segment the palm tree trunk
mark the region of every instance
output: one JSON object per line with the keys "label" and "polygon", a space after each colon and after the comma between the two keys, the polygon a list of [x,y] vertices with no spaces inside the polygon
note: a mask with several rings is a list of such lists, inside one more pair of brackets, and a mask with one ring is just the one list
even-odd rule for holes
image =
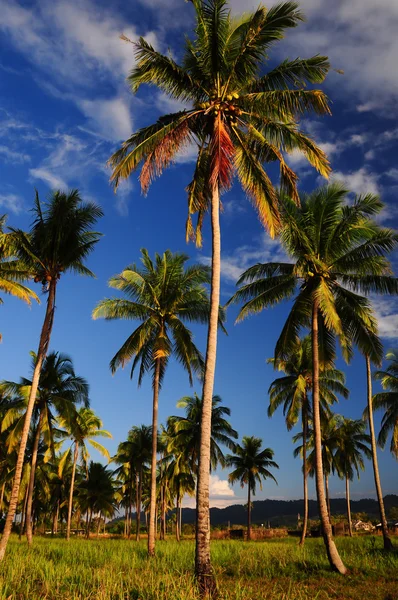
{"label": "palm tree trunk", "polygon": [[303,404],[302,411],[303,441],[303,482],[304,504],[303,526],[300,540],[299,545],[301,546],[304,544],[307,530],[308,522],[308,483],[307,460],[307,440],[308,426],[307,403],[307,397],[305,397],[305,407]]}
{"label": "palm tree trunk", "polygon": [[26,514],[28,495],[28,487],[27,485],[24,496],[24,500],[21,517],[21,521],[19,535],[19,540],[23,539],[22,538],[23,533],[26,526]]}
{"label": "palm tree trunk", "polygon": [[142,483],[142,466],[139,472],[137,470],[136,481],[136,541],[138,542],[140,539],[140,532],[141,510],[141,505]]}
{"label": "palm tree trunk", "polygon": [[132,496],[133,490],[132,481],[130,482],[129,497],[128,505],[127,526],[127,536],[129,540],[131,537],[131,522],[132,502]]}
{"label": "palm tree trunk", "polygon": [[319,380],[319,363],[318,330],[318,302],[314,298],[312,310],[312,351],[313,373],[313,414],[314,426],[315,448],[315,466],[316,486],[319,514],[321,522],[323,537],[327,552],[329,562],[332,568],[342,574],[346,574],[347,570],[340,557],[332,537],[332,529],[329,517],[325,496],[323,476],[322,451],[322,445],[320,415]]}
{"label": "palm tree trunk", "polygon": [[154,381],[153,386],[153,407],[152,430],[152,447],[151,470],[151,484],[150,503],[149,520],[148,543],[148,556],[155,556],[155,529],[156,497],[156,487],[157,449],[158,416],[158,404],[159,392],[160,374],[161,360],[157,357],[155,365]]}
{"label": "palm tree trunk", "polygon": [[251,541],[251,495],[250,482],[248,485],[248,500],[247,519],[247,541]]}
{"label": "palm tree trunk", "polygon": [[47,301],[46,312],[42,328],[37,355],[37,359],[33,375],[31,388],[21,439],[16,465],[8,512],[6,519],[3,535],[0,544],[0,561],[3,560],[12,528],[12,525],[17,507],[26,447],[31,421],[34,406],[43,362],[45,358],[50,340],[54,317],[56,288],[56,280],[51,280],[49,287],[49,293]]}
{"label": "palm tree trunk", "polygon": [[99,536],[101,520],[101,511],[98,516],[98,520],[96,536],[98,538]]}
{"label": "palm tree trunk", "polygon": [[179,543],[180,539],[179,520],[179,506],[180,502],[179,493],[177,493],[176,504],[176,539]]}
{"label": "palm tree trunk", "polygon": [[195,569],[195,575],[197,579],[201,596],[214,597],[217,591],[214,575],[211,566],[210,547],[209,504],[210,443],[211,433],[212,402],[216,362],[218,324],[220,297],[221,250],[221,241],[219,217],[220,199],[218,184],[213,186],[211,208],[212,246],[212,269],[210,299],[210,314],[208,331],[203,391],[200,445],[197,488]]}
{"label": "palm tree trunk", "polygon": [[182,536],[182,502],[183,498],[181,498],[180,503],[179,520],[179,525],[180,539]]}
{"label": "palm tree trunk", "polygon": [[6,483],[4,482],[1,489],[0,502],[0,513],[4,512],[3,511],[3,505],[5,489]]}
{"label": "palm tree trunk", "polygon": [[44,409],[40,409],[39,419],[35,435],[33,447],[32,451],[31,466],[28,488],[28,492],[26,512],[26,534],[29,547],[33,542],[32,522],[32,509],[35,475],[37,463],[37,458],[40,439],[42,424],[44,416]]}
{"label": "palm tree trunk", "polygon": [[348,524],[350,537],[353,537],[352,524],[351,513],[350,500],[350,496],[349,479],[347,473],[346,475],[346,492],[347,512]]}
{"label": "palm tree trunk", "polygon": [[330,505],[329,486],[329,480],[327,475],[325,473],[325,487],[326,501],[329,520],[331,520],[331,510]]}
{"label": "palm tree trunk", "polygon": [[370,359],[367,355],[366,359],[367,379],[367,401],[369,425],[371,440],[372,460],[375,484],[377,494],[383,537],[384,549],[388,551],[394,549],[389,535],[385,511],[378,466],[376,439],[373,418],[372,393],[371,368]]}
{"label": "palm tree trunk", "polygon": [[68,506],[67,527],[66,538],[68,542],[70,538],[71,521],[72,515],[73,501],[73,497],[75,477],[79,449],[78,442],[75,440],[74,458],[73,461],[71,479],[69,498]]}
{"label": "palm tree trunk", "polygon": [[164,484],[162,484],[160,490],[160,540],[164,540]]}
{"label": "palm tree trunk", "polygon": [[90,535],[90,530],[92,521],[92,517],[93,513],[92,509],[90,507],[88,514],[87,526],[86,531],[86,539],[89,539]]}
{"label": "palm tree trunk", "polygon": [[55,526],[55,533],[58,534],[58,524],[59,514],[60,504],[60,500],[58,500],[57,505],[56,513]]}

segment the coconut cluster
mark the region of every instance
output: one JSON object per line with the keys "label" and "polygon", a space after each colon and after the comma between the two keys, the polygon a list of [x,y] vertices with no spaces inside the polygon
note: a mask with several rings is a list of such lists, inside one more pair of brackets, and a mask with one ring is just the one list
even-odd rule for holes
{"label": "coconut cluster", "polygon": [[236,126],[237,124],[237,117],[241,115],[242,113],[241,109],[234,104],[232,100],[240,98],[238,92],[234,92],[229,94],[223,99],[219,97],[215,96],[211,97],[210,101],[200,104],[200,108],[205,109],[209,113],[211,112],[216,117],[220,112],[226,117],[230,124]]}

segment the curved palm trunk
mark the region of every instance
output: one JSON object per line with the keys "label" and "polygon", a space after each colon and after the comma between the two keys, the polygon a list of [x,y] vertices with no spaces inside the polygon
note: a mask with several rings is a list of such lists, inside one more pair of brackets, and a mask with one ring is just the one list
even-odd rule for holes
{"label": "curved palm trunk", "polygon": [[220,292],[221,257],[221,242],[219,216],[220,202],[218,184],[212,189],[211,215],[212,237],[212,269],[210,299],[210,314],[208,331],[202,402],[201,429],[197,489],[196,533],[195,572],[201,595],[212,597],[217,592],[215,579],[211,567],[210,544],[209,507],[210,442],[211,434],[212,400],[214,383],[217,348],[218,318],[219,314]]}
{"label": "curved palm trunk", "polygon": [[3,534],[0,544],[0,561],[4,558],[17,506],[25,453],[34,405],[36,400],[37,391],[43,362],[45,358],[50,340],[54,317],[56,285],[56,280],[50,282],[45,316],[42,328],[37,355],[37,361],[35,366],[25,419],[16,465],[14,479],[11,493],[9,506]]}
{"label": "curved palm trunk", "polygon": [[247,519],[247,541],[251,541],[251,493],[250,484],[249,482],[248,489],[248,500]]}
{"label": "curved palm trunk", "polygon": [[150,503],[149,520],[148,543],[148,556],[155,556],[155,539],[156,535],[155,530],[156,504],[157,499],[156,494],[156,485],[157,449],[158,414],[159,383],[160,381],[160,367],[161,363],[159,358],[156,359],[154,379],[153,390],[153,407],[152,430],[152,447],[151,470],[151,484]]}
{"label": "curved palm trunk", "polygon": [[71,482],[69,496],[68,509],[66,538],[68,542],[70,538],[71,520],[72,516],[73,500],[74,485],[75,479],[76,468],[78,457],[78,453],[79,449],[78,442],[75,440],[74,458],[73,461],[71,478]]}
{"label": "curved palm trunk", "polygon": [[347,512],[347,517],[348,521],[349,533],[350,537],[353,537],[352,524],[351,514],[350,497],[349,479],[347,473],[345,478],[346,482],[346,492]]}
{"label": "curved palm trunk", "polygon": [[325,487],[326,501],[329,520],[331,520],[331,509],[330,505],[329,486],[329,480],[328,475],[325,474]]}
{"label": "curved palm trunk", "polygon": [[4,482],[1,489],[0,502],[0,512],[2,515],[3,509],[3,505],[5,489],[6,483]]}
{"label": "curved palm trunk", "polygon": [[19,536],[19,540],[23,539],[22,538],[23,533],[26,527],[26,511],[27,507],[28,491],[28,487],[27,485],[24,496],[24,501],[22,511],[20,527]]}
{"label": "curved palm trunk", "polygon": [[[308,522],[308,483],[307,460],[307,444],[308,422],[307,408],[303,406],[302,411],[303,439],[303,484],[304,504],[303,527],[300,540],[299,545],[303,545],[305,540],[307,530]],[[307,403],[307,398],[305,398],[305,403]]]}
{"label": "curved palm trunk", "polygon": [[392,550],[393,546],[389,535],[385,511],[378,466],[376,439],[373,418],[372,395],[371,366],[369,357],[366,357],[367,381],[367,403],[368,409],[369,427],[371,438],[372,462],[373,466],[375,485],[376,489],[383,535],[384,549],[387,550]]}
{"label": "curved palm trunk", "polygon": [[129,498],[128,506],[127,527],[127,536],[129,540],[131,537],[131,522],[132,502],[133,504],[132,499],[133,489],[132,480],[130,481]]}
{"label": "curved palm trunk", "polygon": [[329,517],[325,496],[323,476],[321,427],[320,420],[319,378],[319,359],[318,336],[318,303],[314,298],[312,312],[312,351],[313,373],[313,414],[314,426],[315,448],[315,458],[316,462],[315,466],[316,486],[319,514],[321,522],[323,537],[327,552],[329,562],[332,568],[342,574],[346,574],[347,570],[340,557],[332,537],[332,529]]}
{"label": "curved palm trunk", "polygon": [[26,525],[26,533],[28,545],[31,545],[33,540],[32,521],[32,509],[35,475],[37,464],[37,458],[40,439],[42,424],[44,416],[43,408],[40,412],[39,419],[35,435],[32,453],[31,466],[28,488],[27,502],[25,519]]}
{"label": "curved palm trunk", "polygon": [[179,543],[180,539],[180,497],[179,493],[177,493],[176,504],[176,539]]}

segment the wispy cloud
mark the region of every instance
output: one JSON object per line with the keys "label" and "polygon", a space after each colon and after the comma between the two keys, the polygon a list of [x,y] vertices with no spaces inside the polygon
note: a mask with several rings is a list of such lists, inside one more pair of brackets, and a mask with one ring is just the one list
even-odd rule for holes
{"label": "wispy cloud", "polygon": [[23,210],[24,204],[22,197],[17,194],[13,193],[0,193],[0,207],[4,208],[7,211],[9,211],[15,214],[19,214]]}

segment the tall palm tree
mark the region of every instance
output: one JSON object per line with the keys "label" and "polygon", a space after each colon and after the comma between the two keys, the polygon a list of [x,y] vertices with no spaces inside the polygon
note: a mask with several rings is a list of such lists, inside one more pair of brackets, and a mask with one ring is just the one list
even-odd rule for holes
{"label": "tall palm tree", "polygon": [[93,438],[101,437],[112,438],[112,435],[107,431],[102,429],[102,420],[89,408],[81,408],[77,411],[72,411],[64,417],[59,418],[60,425],[65,428],[68,436],[72,439],[72,444],[63,454],[59,467],[59,473],[61,473],[73,446],[74,446],[74,451],[68,505],[67,528],[66,539],[70,540],[70,533],[73,504],[73,498],[76,469],[80,453],[82,463],[87,467],[89,452],[87,445],[88,443],[110,461],[110,456],[108,450]]}
{"label": "tall palm tree", "polygon": [[146,249],[141,249],[143,268],[132,265],[109,281],[109,286],[126,294],[126,299],[106,299],[100,302],[93,312],[93,318],[141,320],[141,322],[112,359],[110,365],[112,372],[133,358],[133,363],[131,371],[131,377],[137,365],[140,364],[138,382],[140,386],[145,373],[151,372],[153,385],[152,449],[151,472],[151,497],[148,542],[148,555],[153,555],[155,551],[156,470],[157,460],[158,404],[159,392],[170,357],[174,356],[187,372],[191,385],[194,372],[201,376],[203,369],[203,358],[193,341],[193,334],[184,324],[191,322],[207,323],[209,314],[209,299],[205,284],[209,283],[210,273],[208,268],[202,265],[184,266],[188,259],[186,255],[167,251],[162,255],[156,254],[153,262]]}
{"label": "tall palm tree", "polygon": [[373,458],[370,446],[371,442],[371,436],[365,433],[366,426],[364,422],[360,420],[354,420],[342,417],[338,426],[336,450],[334,456],[334,462],[336,466],[339,477],[344,478],[346,485],[347,519],[348,517],[349,534],[352,538],[352,526],[350,500],[349,482],[353,480],[355,473],[359,479],[359,472],[365,468],[363,456],[369,459]]}
{"label": "tall palm tree", "polygon": [[114,460],[117,464],[126,465],[129,471],[128,490],[129,495],[128,506],[128,529],[127,534],[130,535],[130,525],[132,498],[131,496],[134,486],[133,478],[135,478],[135,486],[136,496],[135,500],[136,516],[136,540],[139,541],[140,537],[141,512],[142,494],[144,475],[144,471],[151,462],[152,440],[152,427],[144,425],[139,426],[133,426],[128,433],[128,437],[126,441],[119,444],[117,452]]}
{"label": "tall palm tree", "polygon": [[[185,417],[177,416],[171,416],[168,420],[168,429],[169,433],[168,452],[183,451],[189,459],[192,471],[196,474],[198,473],[201,434],[202,400],[196,393],[193,397],[184,397],[177,403],[177,407],[185,409]],[[238,432],[234,430],[229,422],[225,417],[229,417],[231,413],[229,408],[221,404],[222,400],[220,396],[214,395],[212,401],[211,438],[210,455],[210,469],[215,470],[218,465],[226,466],[225,457],[220,444],[225,445],[228,449],[233,450],[235,446],[234,440],[238,439]]]}
{"label": "tall palm tree", "polygon": [[166,458],[166,475],[170,491],[174,494],[176,501],[176,538],[178,542],[180,540],[182,526],[182,509],[181,504],[184,496],[187,494],[191,496],[195,494],[195,478],[188,457],[181,447],[180,451]]}
{"label": "tall palm tree", "polygon": [[246,485],[248,486],[247,517],[247,539],[251,540],[251,494],[255,495],[257,482],[262,490],[262,479],[272,478],[275,483],[277,483],[276,479],[269,470],[269,468],[280,468],[272,459],[275,452],[270,448],[261,449],[262,443],[262,439],[252,436],[243,436],[241,445],[235,443],[234,454],[226,457],[227,466],[235,468],[229,475],[229,480],[232,484],[239,480],[242,488]]}
{"label": "tall palm tree", "polygon": [[381,429],[378,438],[378,443],[383,449],[390,434],[391,434],[390,452],[398,459],[398,350],[391,350],[387,353],[386,358],[390,363],[384,371],[377,371],[374,375],[376,379],[380,380],[384,391],[374,395],[372,400],[373,410],[385,410],[381,423]]}
{"label": "tall palm tree", "polygon": [[[202,438],[197,496],[196,549],[196,574],[202,594],[215,593],[215,581],[211,573],[210,548],[210,533],[208,527],[211,412],[217,347],[217,327],[220,290],[221,241],[219,220],[220,194],[229,188],[235,174],[258,212],[260,220],[273,236],[279,225],[278,202],[275,190],[264,168],[264,163],[277,162],[280,166],[282,187],[297,199],[297,176],[285,162],[284,151],[299,150],[322,175],[329,175],[329,164],[324,153],[297,125],[300,116],[314,112],[319,115],[329,113],[328,100],[319,89],[306,89],[307,84],[322,83],[330,67],[327,58],[318,55],[308,59],[287,60],[265,73],[263,69],[270,47],[283,38],[286,31],[297,26],[304,19],[296,2],[285,2],[274,6],[268,10],[263,6],[236,19],[231,16],[226,0],[192,0],[196,21],[193,39],[187,38],[184,57],[180,66],[170,56],[161,54],[142,38],[134,43],[137,62],[128,79],[134,94],[145,84],[155,86],[170,98],[188,103],[188,109],[163,116],[154,124],[139,130],[131,135],[109,161],[113,169],[112,180],[116,185],[141,166],[140,182],[143,193],[147,193],[150,184],[173,160],[177,153],[192,143],[197,145],[197,160],[192,181],[188,187],[188,201],[187,238],[194,237],[200,246],[203,217],[208,210],[211,214],[212,252],[211,313],[208,336],[203,392]],[[195,231],[191,220],[195,213],[198,219]]]}
{"label": "tall palm tree", "polygon": [[[0,218],[0,291],[18,298],[30,305],[32,299],[40,302],[38,296],[21,282],[31,279],[32,274],[26,266],[16,257],[17,253],[17,245],[13,235],[9,233],[4,232],[7,216],[3,214]],[[0,304],[3,304],[3,300],[0,297]]]}
{"label": "tall palm tree", "polygon": [[56,291],[60,277],[68,272],[91,276],[94,274],[83,264],[93,250],[101,235],[91,229],[103,213],[101,209],[93,203],[84,203],[76,189],[68,193],[54,191],[46,204],[41,203],[37,192],[33,209],[35,219],[28,235],[20,230],[12,229],[17,256],[26,266],[27,270],[35,275],[35,281],[43,283],[43,292],[48,294],[45,315],[40,337],[36,360],[18,455],[13,486],[4,531],[0,544],[0,561],[4,558],[16,509],[26,446],[43,363],[49,346],[54,319]]}
{"label": "tall palm tree", "polygon": [[[40,376],[35,405],[33,411],[33,421],[35,425],[34,443],[32,452],[30,476],[28,491],[26,513],[26,532],[28,544],[32,544],[32,506],[38,450],[40,439],[43,433],[47,447],[54,457],[54,429],[57,417],[66,417],[75,411],[76,405],[83,403],[87,408],[89,404],[89,387],[86,379],[76,376],[71,358],[64,354],[52,351],[45,358]],[[7,394],[19,394],[23,399],[24,409],[31,391],[32,381],[22,377],[20,383],[8,382],[1,382],[0,389]],[[19,440],[24,423],[24,411],[12,431],[13,438]],[[14,407],[6,415],[2,425],[8,424],[11,417],[10,413],[18,412],[18,407]],[[32,353],[32,371],[34,372],[37,359],[36,353]],[[9,444],[12,449],[14,444]]]}
{"label": "tall palm tree", "polygon": [[370,301],[359,293],[398,293],[398,280],[392,276],[390,264],[385,255],[397,246],[398,236],[389,229],[378,226],[370,219],[381,211],[383,205],[377,196],[370,194],[356,197],[353,203],[347,204],[347,190],[337,182],[302,197],[300,208],[287,199],[284,203],[281,239],[285,250],[294,262],[258,264],[248,269],[237,283],[241,286],[232,300],[245,302],[239,313],[238,320],[297,294],[275,349],[275,358],[286,358],[301,328],[310,326],[312,339],[313,407],[316,461],[316,488],[324,541],[331,567],[343,574],[346,570],[332,538],[332,529],[327,509],[323,479],[319,381],[320,365],[319,346],[327,347],[333,355],[334,336],[338,336],[344,357],[349,360],[352,354],[352,345],[356,344],[361,352],[376,362],[380,360],[382,349],[377,333],[377,326]]}
{"label": "tall palm tree", "polygon": [[[302,339],[298,338],[292,346],[291,351],[287,359],[268,359],[279,371],[283,371],[285,375],[274,380],[269,387],[270,403],[268,409],[268,416],[272,416],[279,407],[283,405],[283,412],[288,430],[292,430],[301,416],[302,436],[303,482],[304,502],[303,526],[299,545],[304,545],[308,521],[308,488],[307,445],[309,421],[311,414],[309,394],[312,390],[312,360],[311,339],[309,335]],[[338,401],[337,393],[347,399],[349,392],[344,385],[345,377],[343,372],[334,368],[332,362],[323,357],[319,378],[321,410],[330,415],[329,405]]]}

